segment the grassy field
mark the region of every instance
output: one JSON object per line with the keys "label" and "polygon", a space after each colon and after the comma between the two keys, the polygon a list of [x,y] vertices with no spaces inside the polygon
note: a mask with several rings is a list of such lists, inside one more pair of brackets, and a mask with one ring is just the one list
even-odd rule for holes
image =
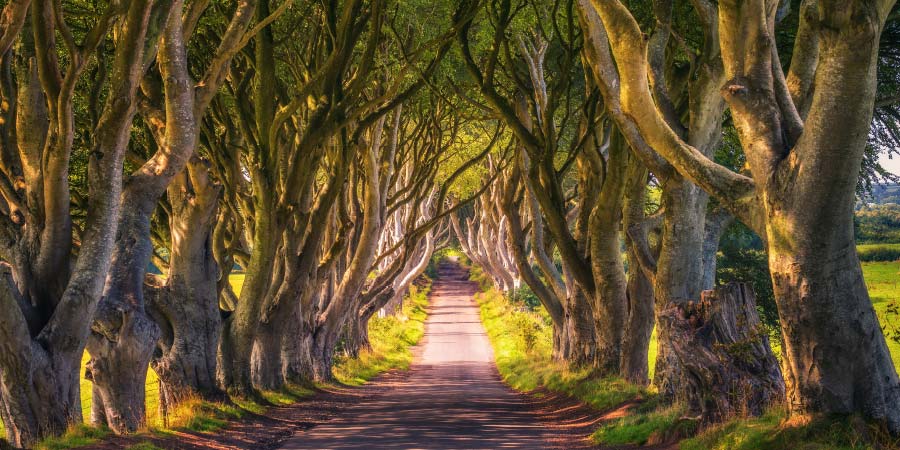
{"label": "grassy field", "polygon": [[[369,327],[369,335],[373,350],[362,352],[358,358],[337,357],[334,369],[335,378],[344,385],[359,385],[388,370],[408,368],[412,360],[411,347],[416,344],[423,334],[430,286],[430,282],[412,286],[404,302],[403,310],[398,315],[371,319]],[[236,399],[232,405],[210,403],[199,401],[189,401],[174,411],[170,411],[166,426],[159,414],[159,394],[157,377],[151,368],[148,372],[146,402],[148,418],[148,431],[159,434],[166,434],[173,429],[214,432],[227,425],[228,420],[242,417],[248,411],[258,414],[264,412],[266,406],[254,402]],[[109,431],[84,425],[74,427],[63,437],[44,441],[35,448],[42,450],[61,450],[91,444],[105,436]],[[261,393],[270,405],[283,405],[295,402],[312,394],[311,390],[291,385],[283,391]],[[91,392],[91,382],[83,379],[84,365],[90,357],[85,353],[82,363],[81,396],[82,408],[85,421],[89,421],[92,397]],[[244,274],[233,274],[230,279],[234,292],[239,295]],[[155,448],[148,443],[142,443],[132,448],[149,450]],[[0,422],[0,442],[6,433]]]}
{"label": "grassy field", "polygon": [[900,262],[871,262],[862,264],[864,275],[874,307],[888,338],[888,345],[894,360],[895,367],[900,371],[900,311],[897,310],[900,306]]}

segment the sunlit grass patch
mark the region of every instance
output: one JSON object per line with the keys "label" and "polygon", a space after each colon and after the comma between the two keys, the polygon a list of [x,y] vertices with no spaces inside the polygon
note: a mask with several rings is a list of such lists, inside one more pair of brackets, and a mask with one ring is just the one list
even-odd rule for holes
{"label": "sunlit grass patch", "polygon": [[110,431],[105,428],[95,427],[82,424],[70,427],[68,431],[61,436],[44,440],[34,446],[34,450],[64,450],[92,444],[109,435]]}
{"label": "sunlit grass patch", "polygon": [[893,358],[895,367],[900,372],[900,262],[869,262],[862,264],[863,274],[876,312],[886,336],[888,347]]}
{"label": "sunlit grass patch", "polygon": [[681,419],[684,409],[679,405],[671,405],[660,407],[648,401],[648,404],[639,406],[632,413],[621,418],[612,420],[603,424],[591,437],[596,444],[615,445],[640,445],[669,442],[676,440],[680,437],[693,435],[696,431],[697,425],[695,421]]}
{"label": "sunlit grass patch", "polygon": [[679,448],[683,450],[760,450],[765,449],[836,450],[893,449],[900,448],[900,441],[890,438],[886,432],[855,416],[829,418],[806,421],[799,419],[787,419],[788,413],[783,407],[771,409],[762,416],[755,418],[740,418],[709,428],[696,437],[683,441]]}
{"label": "sunlit grass patch", "polygon": [[[160,422],[150,426],[149,431],[162,435],[167,435],[176,430],[184,430],[198,432],[213,432],[224,428],[230,420],[242,418],[251,409],[250,402],[242,407],[237,401],[232,404],[221,402],[213,402],[205,401],[199,398],[187,398],[167,412],[165,423]],[[260,411],[264,412],[264,408],[258,407]]]}

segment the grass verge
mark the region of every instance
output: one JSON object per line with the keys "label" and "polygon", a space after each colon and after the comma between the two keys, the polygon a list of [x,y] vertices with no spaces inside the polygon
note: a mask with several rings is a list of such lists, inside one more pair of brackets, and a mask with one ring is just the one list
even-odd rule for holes
{"label": "grass verge", "polygon": [[402,306],[400,314],[381,317],[373,317],[368,326],[371,350],[363,350],[357,358],[338,357],[333,372],[339,382],[346,385],[359,385],[386,371],[395,369],[408,370],[413,358],[411,347],[417,344],[424,334],[428,296],[430,292],[430,282],[411,285]]}
{"label": "grass verge", "polygon": [[821,419],[810,421],[789,418],[786,409],[778,407],[771,409],[760,417],[750,418],[739,418],[708,428],[696,437],[682,441],[680,445],[680,450],[751,450],[774,449],[819,450],[847,450],[896,449],[900,448],[900,441],[891,438],[886,431],[870,424],[858,417],[841,417]]}
{"label": "grass verge", "polygon": [[629,383],[619,378],[598,378],[586,369],[575,369],[552,359],[552,325],[542,308],[531,309],[520,303],[509,299],[487,283],[477,267],[471,267],[471,278],[482,286],[483,291],[474,296],[480,307],[480,314],[494,350],[497,368],[506,383],[517,390],[527,392],[543,389],[571,396],[600,411],[609,410],[629,402],[637,402],[636,413],[627,417],[628,421],[614,420],[601,427],[593,437],[595,443],[615,445],[635,443],[640,444],[646,443],[653,436],[668,436],[670,430],[680,426],[677,412],[657,413],[654,392]]}

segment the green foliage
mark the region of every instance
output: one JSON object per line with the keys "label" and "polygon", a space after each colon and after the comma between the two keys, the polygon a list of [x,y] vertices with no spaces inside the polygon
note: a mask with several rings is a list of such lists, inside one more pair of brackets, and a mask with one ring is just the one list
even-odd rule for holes
{"label": "green foliage", "polygon": [[771,334],[777,337],[779,328],[778,315],[768,264],[768,258],[760,238],[748,228],[739,222],[734,222],[726,231],[720,241],[719,251],[717,255],[717,267],[716,276],[717,284],[726,284],[733,281],[749,283],[752,287],[756,296],[757,305],[763,324],[769,329]]}
{"label": "green foliage", "polygon": [[538,298],[527,284],[523,284],[509,294],[509,300],[515,304],[520,304],[527,308],[528,310],[533,311],[537,310],[541,305],[540,301]]}
{"label": "green foliage", "polygon": [[489,276],[479,267],[473,264],[469,269],[469,280],[476,282],[479,286],[480,290],[484,292],[493,289],[493,282]]}
{"label": "green foliage", "polygon": [[860,261],[867,262],[891,262],[900,260],[900,244],[863,244],[857,246],[857,249]]}
{"label": "green foliage", "polygon": [[884,204],[882,205],[872,205],[859,209],[854,216],[854,229],[857,242],[862,243],[895,243],[900,242],[900,205],[896,204]]}

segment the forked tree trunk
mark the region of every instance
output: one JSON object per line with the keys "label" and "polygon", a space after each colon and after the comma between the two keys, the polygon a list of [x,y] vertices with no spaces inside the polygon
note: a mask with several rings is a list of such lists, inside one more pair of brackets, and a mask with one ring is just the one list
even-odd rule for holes
{"label": "forked tree trunk", "polygon": [[[88,345],[91,356],[86,369],[86,378],[92,382],[93,393],[91,415],[91,423],[98,425],[104,425],[118,433],[128,433],[136,431],[145,424],[146,375],[156,341],[160,334],[159,327],[142,312],[108,305],[99,309],[92,326],[93,334]],[[111,324],[114,328],[108,328]]]}
{"label": "forked tree trunk", "polygon": [[769,345],[767,332],[760,322],[752,289],[744,283],[732,283],[703,293],[699,302],[679,303],[659,312],[660,327],[666,329],[670,337],[668,358],[677,360],[682,371],[676,395],[677,399],[686,403],[690,413],[704,423],[714,423],[730,417],[762,414],[768,406],[783,402],[785,388],[778,362]]}
{"label": "forked tree trunk", "polygon": [[136,198],[135,192],[128,186],[125,191],[114,252],[105,290],[91,327],[92,333],[86,346],[91,357],[87,365],[86,376],[92,383],[93,394],[91,420],[92,424],[107,426],[117,433],[129,433],[135,431],[145,424],[145,388],[146,374],[156,342],[160,335],[160,329],[144,310],[143,289],[146,268],[149,264],[152,251],[150,239],[150,218],[156,199]]}

